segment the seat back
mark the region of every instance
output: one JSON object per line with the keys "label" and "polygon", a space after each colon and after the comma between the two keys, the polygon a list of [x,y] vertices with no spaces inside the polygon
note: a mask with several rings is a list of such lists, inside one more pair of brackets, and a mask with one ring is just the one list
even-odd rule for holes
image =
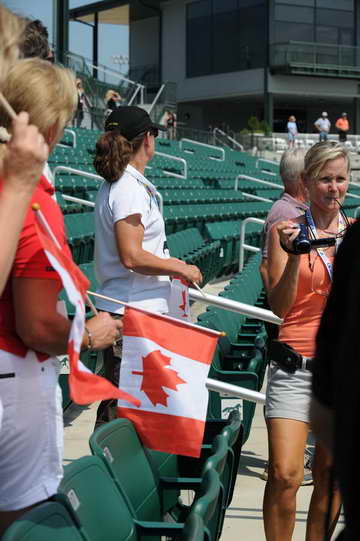
{"label": "seat back", "polygon": [[[90,438],[89,442],[92,453],[102,459],[116,482],[123,495],[127,500],[134,517],[140,520],[161,520],[161,513],[162,505],[158,487],[158,480],[155,476],[142,445],[132,423],[127,419],[119,418],[104,425],[95,431]],[[134,482],[134,479],[142,479],[139,483]]]}
{"label": "seat back", "polygon": [[65,507],[57,502],[44,502],[23,515],[12,524],[6,531],[2,538],[3,541],[62,541],[66,539],[66,541],[82,541],[85,539],[73,518]]}
{"label": "seat back", "polygon": [[86,456],[75,461],[64,468],[64,477],[59,488],[59,492],[65,495],[73,511],[78,518],[85,536],[93,541],[135,541],[137,537],[136,528],[131,514],[126,502],[109,474],[105,465],[99,457],[93,456]]}

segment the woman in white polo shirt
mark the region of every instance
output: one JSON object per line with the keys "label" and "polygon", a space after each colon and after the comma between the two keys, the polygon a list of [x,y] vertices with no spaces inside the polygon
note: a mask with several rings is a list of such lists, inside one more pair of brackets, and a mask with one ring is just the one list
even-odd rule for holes
{"label": "woman in white polo shirt", "polygon": [[[99,285],[98,293],[124,301],[136,306],[167,314],[170,291],[170,277],[179,277],[189,282],[201,283],[202,277],[198,268],[169,256],[166,247],[165,225],[159,209],[155,188],[144,176],[145,167],[154,155],[156,137],[159,129],[165,130],[163,126],[155,125],[143,109],[133,106],[118,108],[110,114],[105,123],[105,132],[97,142],[94,166],[96,170],[105,180],[97,195],[95,211],[95,266]],[[116,384],[118,383],[121,353],[116,346],[105,351],[104,356],[106,377]],[[97,418],[97,425],[110,419],[112,408],[116,405],[114,400],[100,403]],[[120,318],[124,309],[119,305],[105,300],[97,299],[97,307]]]}

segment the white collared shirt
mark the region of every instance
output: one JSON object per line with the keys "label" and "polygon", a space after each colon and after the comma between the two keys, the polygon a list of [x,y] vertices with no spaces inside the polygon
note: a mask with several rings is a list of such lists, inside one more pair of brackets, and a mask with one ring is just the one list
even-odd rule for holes
{"label": "white collared shirt", "polygon": [[[119,180],[113,183],[103,182],[97,195],[95,210],[95,265],[96,273],[99,284],[98,293],[118,299],[146,309],[164,313],[168,312],[168,301],[170,294],[170,281],[168,276],[150,276],[137,273],[125,268],[121,262],[117,248],[114,229],[115,223],[132,215],[139,213],[144,230],[143,249],[160,258],[167,258],[168,254],[164,247],[166,239],[164,222],[155,195],[156,189],[145,177],[129,164]],[[96,305],[100,309],[116,313],[123,313],[123,307],[98,298]]]}

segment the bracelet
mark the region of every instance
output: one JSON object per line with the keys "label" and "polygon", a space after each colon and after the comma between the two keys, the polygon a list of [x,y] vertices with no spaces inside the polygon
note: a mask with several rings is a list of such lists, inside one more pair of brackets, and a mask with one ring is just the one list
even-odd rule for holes
{"label": "bracelet", "polygon": [[298,256],[301,255],[297,252],[293,250],[291,250],[288,248],[280,241],[280,245],[283,250],[287,253],[292,255],[296,255]]}
{"label": "bracelet", "polygon": [[86,332],[88,337],[88,341],[87,348],[88,350],[92,350],[93,348],[92,334],[90,330],[85,326],[84,328]]}

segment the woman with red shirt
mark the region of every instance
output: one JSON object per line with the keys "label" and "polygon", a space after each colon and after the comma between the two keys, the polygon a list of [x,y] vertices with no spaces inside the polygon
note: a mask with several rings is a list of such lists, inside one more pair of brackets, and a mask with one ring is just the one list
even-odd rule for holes
{"label": "woman with red shirt", "polygon": [[[61,393],[57,384],[59,362],[56,356],[66,353],[70,324],[69,320],[57,311],[58,295],[62,287],[59,276],[49,264],[36,235],[34,213],[30,206],[24,222],[9,279],[0,300],[0,395],[4,410],[0,435],[0,535],[10,523],[26,510],[56,493],[62,474],[62,414]],[[2,91],[16,112],[25,110],[29,113],[30,121],[36,124],[51,150],[59,140],[67,123],[71,118],[76,105],[76,90],[73,76],[70,71],[39,59],[20,60],[10,71]],[[64,252],[70,256],[66,238],[61,210],[52,198],[53,188],[43,176],[34,192],[31,202],[39,203],[42,211]],[[104,313],[88,321],[82,347],[97,350],[110,346],[120,335],[121,324]],[[8,127],[10,123],[8,116],[0,109],[0,125]]]}

